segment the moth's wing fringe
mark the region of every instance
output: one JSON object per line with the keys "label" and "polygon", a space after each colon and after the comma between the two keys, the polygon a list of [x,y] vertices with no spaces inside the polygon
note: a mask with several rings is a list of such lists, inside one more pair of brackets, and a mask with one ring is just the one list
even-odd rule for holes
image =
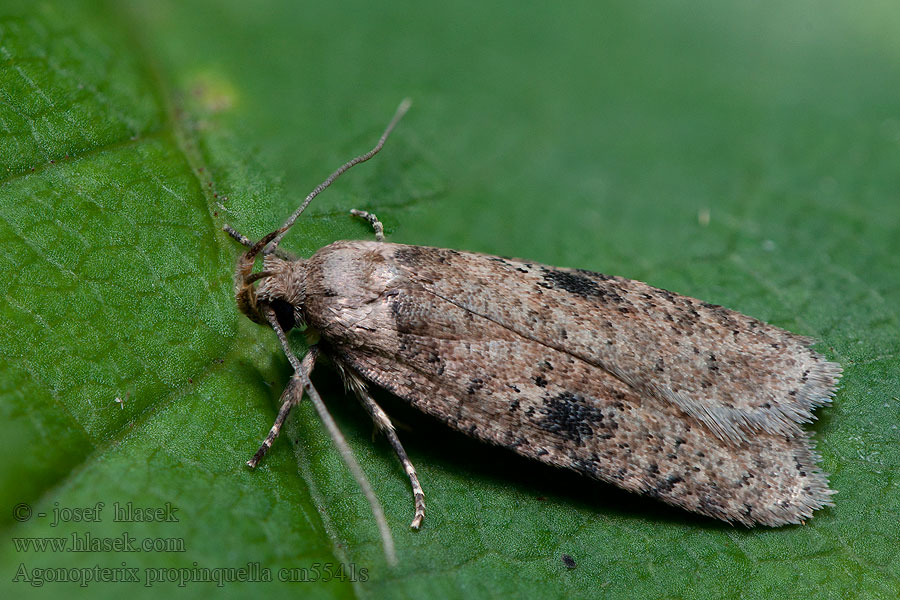
{"label": "moth's wing fringe", "polygon": [[816,443],[810,432],[804,432],[796,438],[799,452],[794,454],[798,467],[807,473],[808,483],[802,490],[804,493],[768,507],[762,512],[757,511],[753,516],[733,518],[719,515],[709,515],[729,521],[735,521],[749,527],[756,525],[777,526],[792,524],[801,524],[812,517],[815,510],[834,505],[830,497],[838,492],[829,488],[828,481],[829,474],[820,468],[821,456],[816,450]]}
{"label": "moth's wing fringe", "polygon": [[[790,401],[784,397],[781,402],[768,408],[761,408],[751,412],[698,401],[667,389],[654,388],[654,394],[672,401],[689,415],[703,423],[717,436],[732,443],[740,443],[755,431],[762,431],[791,437],[804,434],[800,425],[816,421],[814,411],[817,407],[830,405],[836,393],[842,370],[840,364],[825,360],[824,356],[808,348],[815,340],[797,335],[803,341],[811,366],[807,381]],[[628,383],[634,385],[624,377],[619,377]]]}

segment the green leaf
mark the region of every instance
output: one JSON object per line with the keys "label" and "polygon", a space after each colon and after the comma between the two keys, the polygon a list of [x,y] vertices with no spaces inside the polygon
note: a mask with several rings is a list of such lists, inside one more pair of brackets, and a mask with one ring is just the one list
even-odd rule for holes
{"label": "green leaf", "polygon": [[[327,597],[897,597],[900,592],[900,397],[900,101],[900,7],[876,3],[816,3],[795,0],[785,3],[442,3],[140,2],[103,4],[64,2],[0,8],[0,237],[6,289],[0,303],[0,430],[6,457],[0,469],[1,596],[208,594],[216,583],[180,580],[270,573],[272,583],[223,582],[222,590],[234,596],[287,593]],[[415,103],[380,156],[350,173],[315,201],[285,243],[303,256],[336,239],[371,237],[368,227],[345,214],[351,207],[375,210],[393,241],[481,251],[623,275],[724,305],[822,341],[818,348],[845,367],[841,390],[812,428],[837,497],[804,526],[750,530],[721,524],[518,458],[442,428],[385,393],[376,397],[394,419],[425,488],[429,511],[421,532],[408,531],[413,505],[406,479],[389,448],[329,368],[318,369],[314,378],[384,505],[401,561],[396,569],[386,565],[370,510],[307,403],[297,409],[259,470],[243,467],[269,429],[290,370],[271,333],[239,316],[232,297],[232,270],[240,247],[220,231],[227,222],[255,239],[276,227],[311,189],[344,160],[369,148],[403,96]],[[28,539],[73,537],[82,542],[129,537],[159,544],[145,552],[25,550]],[[141,584],[53,582],[124,564],[137,572]],[[178,522],[116,522],[115,506],[161,508]],[[326,581],[314,568],[343,564],[346,577]],[[52,522],[56,512],[101,520]],[[317,580],[301,583],[278,582],[280,574]],[[149,576],[177,579],[143,585]]]}

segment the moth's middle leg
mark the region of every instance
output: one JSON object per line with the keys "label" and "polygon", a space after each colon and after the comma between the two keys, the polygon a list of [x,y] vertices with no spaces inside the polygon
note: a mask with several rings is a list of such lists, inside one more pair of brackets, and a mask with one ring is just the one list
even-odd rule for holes
{"label": "moth's middle leg", "polygon": [[371,224],[374,230],[376,241],[380,242],[384,241],[384,232],[383,225],[374,214],[363,210],[351,209],[350,214],[366,220]]}

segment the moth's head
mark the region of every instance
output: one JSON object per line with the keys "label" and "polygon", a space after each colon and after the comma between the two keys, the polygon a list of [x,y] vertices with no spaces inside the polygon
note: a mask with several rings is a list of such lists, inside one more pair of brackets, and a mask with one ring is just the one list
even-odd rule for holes
{"label": "moth's head", "polygon": [[252,272],[258,254],[278,233],[277,229],[249,248],[238,261],[235,273],[235,298],[239,310],[256,323],[269,324],[265,311],[270,308],[275,314],[283,330],[288,331],[298,324],[305,295],[305,266],[303,260],[286,260],[271,254],[264,255],[263,271]]}

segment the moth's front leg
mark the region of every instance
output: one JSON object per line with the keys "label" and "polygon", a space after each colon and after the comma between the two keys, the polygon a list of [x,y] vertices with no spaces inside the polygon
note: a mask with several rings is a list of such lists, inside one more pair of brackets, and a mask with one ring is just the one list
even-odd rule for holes
{"label": "moth's front leg", "polygon": [[245,246],[249,247],[253,247],[253,242],[248,238],[233,228],[229,225],[225,224],[222,228],[227,234],[240,243]]}
{"label": "moth's front leg", "polygon": [[[248,467],[255,468],[271,447],[275,439],[279,434],[284,423],[292,408],[299,404],[303,396],[303,383],[301,377],[295,373],[291,378],[281,397],[282,404],[273,426],[263,443],[251,459],[247,461]],[[300,364],[301,368],[308,379],[313,368],[318,352],[317,346],[312,346]]]}
{"label": "moth's front leg", "polygon": [[[255,243],[247,237],[236,230],[226,223],[221,229],[238,242],[251,249]],[[295,257],[288,253],[280,250],[276,250],[274,255],[286,260],[295,260]]]}
{"label": "moth's front leg", "polygon": [[[277,337],[287,358],[294,370],[294,375],[310,399],[329,435],[339,451],[344,462],[362,489],[369,503],[381,534],[385,554],[390,564],[395,565],[397,561],[393,540],[382,508],[370,484],[351,450],[312,383],[303,365],[308,360],[313,361],[317,352],[317,346],[313,345],[302,364],[292,352],[286,335],[278,320],[275,310],[270,305],[264,305],[264,314]],[[310,371],[312,367],[311,361],[309,367]],[[313,358],[308,358],[311,354]]]}

